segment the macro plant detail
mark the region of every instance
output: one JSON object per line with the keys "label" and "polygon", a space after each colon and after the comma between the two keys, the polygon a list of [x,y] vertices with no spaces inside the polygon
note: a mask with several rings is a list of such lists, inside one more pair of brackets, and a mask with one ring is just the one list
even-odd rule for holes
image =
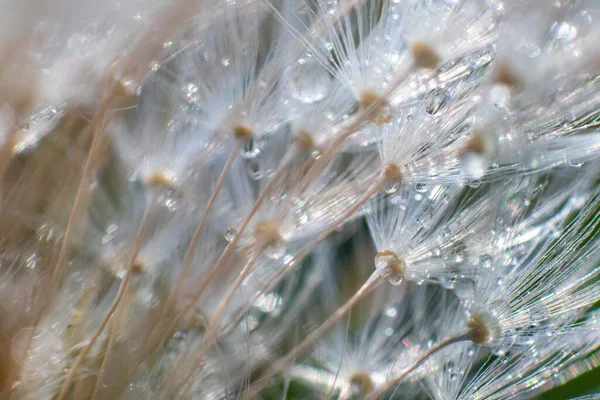
{"label": "macro plant detail", "polygon": [[42,3],[28,0],[3,4],[0,52],[0,399],[336,399],[340,400],[413,399],[451,400],[533,398],[598,367],[600,352],[600,182],[600,3],[594,0],[142,0],[52,0]]}

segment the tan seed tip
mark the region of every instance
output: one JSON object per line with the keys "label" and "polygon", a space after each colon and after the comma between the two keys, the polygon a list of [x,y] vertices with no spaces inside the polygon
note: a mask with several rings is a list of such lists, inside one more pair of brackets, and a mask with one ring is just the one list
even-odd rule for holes
{"label": "tan seed tip", "polygon": [[246,143],[250,142],[255,135],[253,130],[248,126],[243,124],[239,124],[233,127],[233,132],[235,139],[243,142]]}
{"label": "tan seed tip", "polygon": [[390,122],[392,118],[389,102],[384,98],[370,91],[365,91],[361,93],[359,100],[359,105],[362,110],[368,110],[368,114],[367,118],[376,125],[379,126]]}
{"label": "tan seed tip", "polygon": [[417,41],[412,44],[411,49],[413,55],[414,61],[413,61],[415,66],[420,68],[433,70],[437,68],[439,64],[440,59],[436,52],[429,44],[422,42]]}
{"label": "tan seed tip", "polygon": [[363,372],[358,372],[351,375],[349,380],[350,384],[357,387],[359,390],[359,395],[363,396],[367,395],[373,391],[375,386],[372,380],[368,374]]}
{"label": "tan seed tip", "polygon": [[277,225],[272,222],[264,221],[258,223],[255,228],[254,234],[257,240],[261,242],[261,244],[265,246],[270,245],[276,243],[282,239],[278,229]]}
{"label": "tan seed tip", "polygon": [[300,129],[295,133],[294,138],[294,143],[295,143],[300,147],[305,150],[310,150],[314,148],[315,144],[314,137],[307,131],[303,129]]}
{"label": "tan seed tip", "polygon": [[473,343],[478,344],[484,343],[488,338],[489,332],[483,321],[479,318],[475,316],[469,319],[466,324],[470,331],[470,338]]}

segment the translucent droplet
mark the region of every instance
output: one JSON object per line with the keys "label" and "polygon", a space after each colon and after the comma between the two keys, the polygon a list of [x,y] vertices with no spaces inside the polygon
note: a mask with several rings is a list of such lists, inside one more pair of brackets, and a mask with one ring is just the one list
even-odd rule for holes
{"label": "translucent droplet", "polygon": [[415,186],[415,190],[420,193],[424,193],[427,192],[428,188],[426,184],[422,183],[417,183]]}
{"label": "translucent droplet", "polygon": [[325,98],[330,91],[333,81],[327,70],[320,64],[313,60],[307,60],[303,58],[298,63],[290,72],[288,79],[290,84],[292,97],[304,103],[315,103]]}
{"label": "translucent droplet", "polygon": [[571,24],[563,21],[564,22],[557,22],[552,25],[551,29],[551,33],[555,41],[564,43],[572,41],[576,38],[577,34],[577,28]]}
{"label": "translucent droplet", "polygon": [[400,188],[400,182],[396,181],[387,181],[389,182],[384,182],[382,186],[382,189],[384,193],[390,195],[396,193]]}
{"label": "translucent droplet", "polygon": [[539,303],[530,308],[529,314],[530,320],[533,325],[537,325],[550,317],[549,311],[545,305],[541,303]]}
{"label": "translucent droplet", "polygon": [[443,110],[446,106],[449,100],[449,95],[447,91],[443,89],[433,89],[427,96],[426,99],[426,106],[425,111],[430,115],[434,115]]}
{"label": "translucent droplet", "polygon": [[490,99],[492,103],[496,108],[504,110],[508,109],[509,105],[510,97],[510,88],[506,85],[498,84],[494,84],[489,93]]}
{"label": "translucent droplet", "polygon": [[237,230],[233,228],[229,228],[225,233],[224,237],[226,241],[230,242],[233,240],[237,233]]}
{"label": "translucent droplet", "polygon": [[286,246],[284,241],[282,240],[278,240],[269,244],[264,248],[264,252],[265,256],[271,259],[276,260],[280,258],[285,254],[286,250]]}
{"label": "translucent droplet", "polygon": [[468,186],[475,189],[480,187],[482,183],[481,180],[472,180],[468,182]]}
{"label": "translucent droplet", "polygon": [[489,269],[492,267],[493,259],[489,254],[484,254],[479,257],[479,263],[481,268],[485,269]]}
{"label": "translucent droplet", "polygon": [[471,180],[478,180],[482,179],[485,175],[487,171],[489,162],[487,158],[484,154],[480,153],[476,153],[471,151],[465,151],[461,156],[460,164],[462,173],[465,178]]}
{"label": "translucent droplet", "polygon": [[445,275],[440,278],[440,282],[442,286],[443,287],[447,289],[454,289],[456,281],[456,274],[454,273],[450,273],[446,275]]}
{"label": "translucent droplet", "polygon": [[250,142],[243,146],[240,150],[240,154],[242,158],[247,159],[253,159],[257,157],[260,153],[262,149],[261,148],[254,140],[251,140]]}

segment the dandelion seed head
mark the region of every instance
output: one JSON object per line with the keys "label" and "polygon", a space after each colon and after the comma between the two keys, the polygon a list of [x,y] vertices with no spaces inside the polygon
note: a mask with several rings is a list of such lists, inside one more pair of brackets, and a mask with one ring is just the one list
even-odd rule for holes
{"label": "dandelion seed head", "polygon": [[385,250],[386,251],[381,251],[376,254],[374,261],[376,269],[380,274],[383,277],[389,280],[394,285],[399,285],[403,280],[406,267],[406,264],[404,260],[396,255],[393,251]]}

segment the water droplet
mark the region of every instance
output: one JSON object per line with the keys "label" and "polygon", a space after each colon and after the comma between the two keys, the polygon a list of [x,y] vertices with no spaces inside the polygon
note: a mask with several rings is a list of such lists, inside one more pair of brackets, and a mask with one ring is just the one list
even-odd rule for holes
{"label": "water droplet", "polygon": [[256,158],[260,153],[262,149],[261,143],[257,143],[257,141],[253,140],[250,141],[250,142],[246,144],[240,149],[240,153],[241,157],[248,160]]}
{"label": "water droplet", "polygon": [[226,241],[230,242],[233,240],[237,233],[237,230],[233,228],[229,228],[225,233],[224,237]]}
{"label": "water droplet", "polygon": [[493,259],[491,255],[487,254],[484,254],[479,257],[479,263],[481,268],[485,269],[489,269],[492,267]]}
{"label": "water droplet", "polygon": [[427,192],[428,188],[426,184],[422,183],[417,183],[415,186],[415,190],[420,193],[424,193]]}
{"label": "water droplet", "polygon": [[493,105],[498,109],[507,110],[509,106],[510,96],[510,88],[505,85],[500,84],[496,84],[491,87],[489,94],[490,99]]}
{"label": "water droplet", "polygon": [[427,102],[425,110],[428,115],[434,115],[443,110],[446,106],[449,100],[449,95],[447,91],[443,89],[438,88],[433,90],[427,95],[426,100]]}
{"label": "water droplet", "polygon": [[403,281],[403,277],[401,276],[392,276],[388,278],[388,281],[391,285],[396,286],[400,285]]}
{"label": "water droplet", "polygon": [[269,244],[264,248],[264,252],[265,256],[271,259],[276,260],[280,258],[285,254],[286,250],[286,245],[284,240],[278,240]]}
{"label": "water droplet", "polygon": [[481,180],[472,180],[468,182],[468,186],[474,189],[478,188],[480,187],[482,183]]}
{"label": "water droplet", "polygon": [[389,195],[394,194],[400,189],[400,182],[395,180],[389,180],[391,181],[387,181],[382,184],[382,190],[384,193]]}
{"label": "water droplet", "polygon": [[307,104],[314,103],[323,100],[330,91],[333,81],[327,70],[320,64],[316,61],[312,60],[307,60],[303,58],[291,70],[288,77],[291,90],[291,94],[293,98]]}
{"label": "water droplet", "polygon": [[531,320],[532,325],[537,325],[550,317],[549,311],[545,305],[541,303],[532,306],[529,312],[530,322]]}
{"label": "water droplet", "polygon": [[156,60],[154,60],[150,62],[149,67],[152,72],[156,72],[158,71],[160,67],[160,63]]}
{"label": "water droplet", "polygon": [[461,172],[466,179],[473,180],[479,180],[483,178],[487,172],[489,161],[485,155],[481,153],[477,153],[470,151],[466,151],[461,155],[460,160]]}
{"label": "water droplet", "polygon": [[557,42],[561,42],[563,43],[572,41],[577,35],[577,28],[571,24],[563,21],[564,22],[557,22],[553,24],[551,28],[551,32],[553,39]]}
{"label": "water droplet", "polygon": [[454,289],[456,281],[456,273],[449,273],[445,275],[443,275],[440,279],[441,286],[447,289]]}

